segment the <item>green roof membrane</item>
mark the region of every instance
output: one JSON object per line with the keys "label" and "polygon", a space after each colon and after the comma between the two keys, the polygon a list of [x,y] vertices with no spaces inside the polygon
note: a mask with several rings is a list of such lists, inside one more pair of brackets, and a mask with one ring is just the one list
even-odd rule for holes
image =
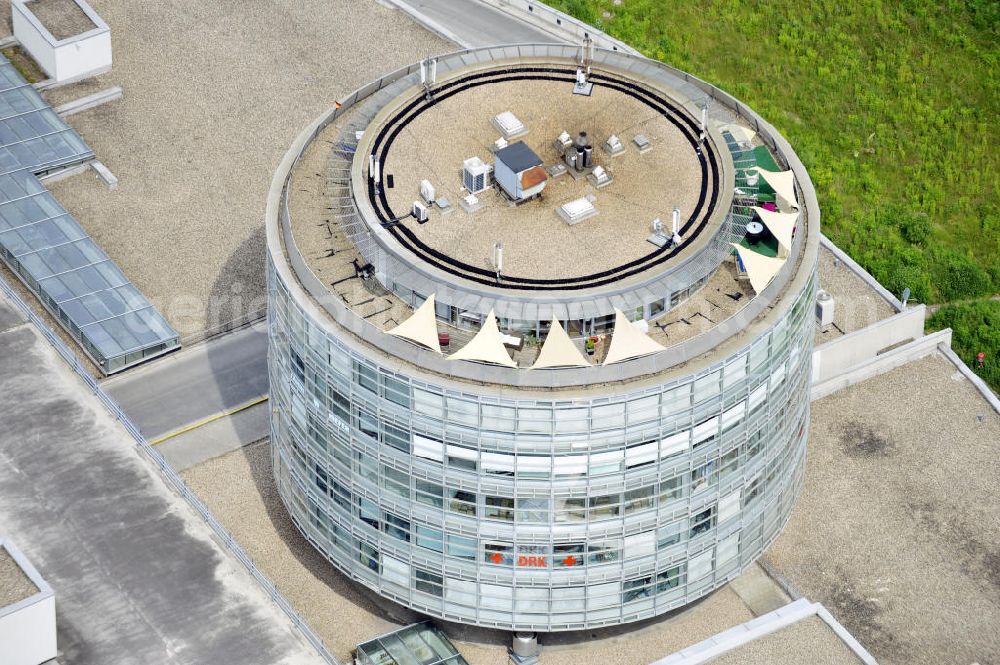
{"label": "green roof membrane", "polygon": [[180,337],[34,175],[91,159],[94,154],[79,136],[44,101],[33,87],[25,82],[7,60],[0,56],[0,256],[72,335],[103,372],[109,374],[178,347]]}

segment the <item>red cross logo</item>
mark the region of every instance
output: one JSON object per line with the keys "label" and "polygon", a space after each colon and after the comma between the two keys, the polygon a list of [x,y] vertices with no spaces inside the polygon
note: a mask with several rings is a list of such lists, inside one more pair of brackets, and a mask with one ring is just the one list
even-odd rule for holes
{"label": "red cross logo", "polygon": [[494,564],[501,564],[503,561],[503,556],[499,552],[495,552],[488,557]]}
{"label": "red cross logo", "polygon": [[570,567],[575,565],[577,561],[573,555],[569,555],[569,556],[565,558],[562,562],[565,566],[569,566]]}

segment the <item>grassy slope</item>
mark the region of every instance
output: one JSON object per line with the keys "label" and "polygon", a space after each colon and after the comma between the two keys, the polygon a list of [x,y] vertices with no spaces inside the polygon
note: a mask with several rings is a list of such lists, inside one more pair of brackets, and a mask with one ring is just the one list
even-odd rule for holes
{"label": "grassy slope", "polygon": [[[1000,293],[1000,4],[993,1],[924,3],[916,0],[768,0],[706,0],[697,4],[680,0],[592,0],[550,0],[549,4],[597,26],[651,56],[688,71],[734,94],[763,115],[787,137],[809,170],[819,195],[824,232],[894,293],[910,286],[914,302],[945,302]],[[984,350],[1000,363],[1000,345]],[[956,334],[958,348],[973,344]]]}

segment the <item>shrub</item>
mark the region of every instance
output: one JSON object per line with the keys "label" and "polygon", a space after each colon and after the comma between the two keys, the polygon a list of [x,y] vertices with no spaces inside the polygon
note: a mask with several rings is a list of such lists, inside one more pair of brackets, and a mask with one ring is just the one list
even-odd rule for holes
{"label": "shrub", "polygon": [[931,269],[935,286],[943,299],[948,301],[966,299],[990,294],[991,286],[991,279],[989,274],[968,256],[952,249],[941,249],[934,253]]}
{"label": "shrub", "polygon": [[[982,377],[995,392],[1000,392],[1000,301],[990,300],[983,300],[970,303],[943,306],[926,321],[927,330],[937,330],[949,327],[953,329],[953,345],[956,352],[970,368]],[[984,368],[977,368],[976,355],[981,352],[985,355]]]}

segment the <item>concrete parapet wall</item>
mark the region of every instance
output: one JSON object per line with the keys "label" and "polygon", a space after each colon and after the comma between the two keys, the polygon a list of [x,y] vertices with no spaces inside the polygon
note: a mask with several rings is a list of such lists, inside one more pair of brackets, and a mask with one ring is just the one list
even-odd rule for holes
{"label": "concrete parapet wall", "polygon": [[[916,339],[909,343],[876,356],[868,360],[846,364],[844,371],[822,381],[814,381],[811,390],[811,399],[815,401],[843,389],[938,351],[940,347],[950,349],[952,331],[948,328]],[[828,344],[816,350],[818,351],[830,345]],[[857,332],[863,333],[868,329]]]}
{"label": "concrete parapet wall", "polygon": [[875,357],[889,347],[905,342],[922,338],[924,330],[925,306],[919,305],[885,319],[816,347],[813,352],[813,370],[812,380],[814,385],[830,380]]}
{"label": "concrete parapet wall", "polygon": [[837,258],[869,285],[875,292],[883,298],[898,312],[903,311],[903,303],[883,286],[869,273],[827,237],[821,234],[820,239],[821,246],[829,250]]}

